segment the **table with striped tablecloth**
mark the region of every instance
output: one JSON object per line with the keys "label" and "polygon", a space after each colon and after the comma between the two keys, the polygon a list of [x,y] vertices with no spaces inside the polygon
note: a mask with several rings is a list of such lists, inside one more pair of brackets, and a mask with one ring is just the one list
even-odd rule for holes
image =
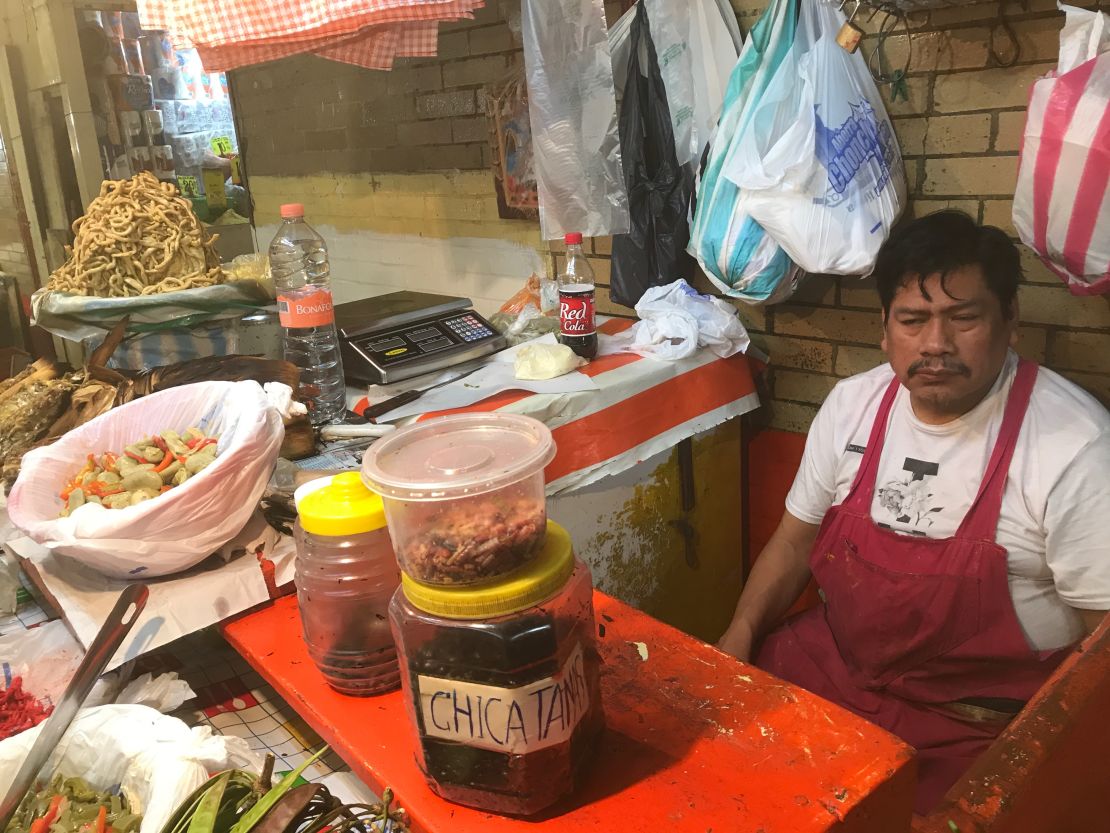
{"label": "table with striped tablecloth", "polygon": [[[676,362],[658,361],[631,354],[617,354],[600,357],[581,369],[597,383],[599,390],[558,394],[534,394],[524,391],[507,391],[464,408],[421,414],[418,420],[455,413],[500,412],[529,415],[551,427],[559,451],[546,472],[549,496],[577,489],[623,471],[691,437],[759,407],[750,358],[741,354],[723,360],[704,348],[691,357]],[[599,326],[599,333],[613,335],[633,325],[630,320],[610,319]]]}

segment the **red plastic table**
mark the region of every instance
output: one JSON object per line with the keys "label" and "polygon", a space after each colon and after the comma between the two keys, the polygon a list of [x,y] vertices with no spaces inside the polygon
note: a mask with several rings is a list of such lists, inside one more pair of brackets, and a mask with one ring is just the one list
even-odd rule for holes
{"label": "red plastic table", "polygon": [[415,761],[416,741],[401,692],[364,699],[346,697],[329,689],[310,661],[301,636],[295,596],[226,624],[225,637],[373,789],[392,788],[419,833],[534,831],[633,833],[813,833],[817,831],[902,833],[909,830],[915,774],[911,749],[886,732],[830,703],[744,664],[599,592],[595,594],[607,729],[585,784],[572,800],[542,819],[525,821],[495,816],[446,802],[430,791]]}

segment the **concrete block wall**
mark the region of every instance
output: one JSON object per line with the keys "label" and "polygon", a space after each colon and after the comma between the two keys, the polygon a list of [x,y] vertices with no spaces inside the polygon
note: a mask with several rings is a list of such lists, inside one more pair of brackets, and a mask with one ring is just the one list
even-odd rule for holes
{"label": "concrete block wall", "polygon": [[[263,243],[280,202],[307,196],[343,239],[347,292],[370,294],[395,286],[474,293],[484,311],[494,308],[527,278],[529,264],[554,274],[561,267],[561,244],[542,242],[536,223],[497,219],[489,169],[487,126],[479,91],[522,59],[493,0],[475,19],[443,28],[438,59],[400,62],[393,73],[374,73],[305,56],[234,73],[244,143]],[[910,38],[901,33],[887,39],[885,51],[892,67],[909,60],[908,101],[887,102],[906,160],[912,217],[951,205],[1013,233],[1010,214],[1029,85],[1054,65],[1063,18],[1052,0],[1027,0],[1023,3],[964,3],[912,17]],[[789,303],[769,308],[737,306],[756,343],[770,354],[768,417],[775,428],[805,432],[823,398],[838,380],[881,363],[879,305],[871,281],[852,277],[811,276]],[[1110,298],[1076,298],[1027,250],[1023,249],[1022,353],[1066,375],[1110,405]],[[600,283],[599,309],[612,314],[631,315],[608,298],[610,239],[586,240]],[[993,30],[997,49],[1006,58],[1008,41],[996,22],[1004,11],[1021,47],[1020,61],[1009,69],[992,65],[989,48]],[[765,0],[731,0],[746,33],[766,6]],[[875,48],[880,15],[869,21],[863,14],[865,57]],[[413,240],[430,240],[430,270]],[[694,281],[704,291],[713,291],[703,276]]]}

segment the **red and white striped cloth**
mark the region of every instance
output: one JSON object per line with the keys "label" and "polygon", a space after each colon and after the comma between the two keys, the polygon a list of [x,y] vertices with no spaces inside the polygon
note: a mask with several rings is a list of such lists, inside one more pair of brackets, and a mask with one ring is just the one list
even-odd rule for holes
{"label": "red and white striped cloth", "polygon": [[[759,407],[760,402],[753,376],[753,359],[739,354],[723,360],[704,348],[692,356],[675,362],[657,361],[623,353],[599,357],[580,370],[597,382],[598,390],[561,394],[538,394],[517,390],[508,390],[467,407],[421,414],[416,421],[458,413],[499,412],[530,416],[543,422],[552,430],[558,452],[545,471],[548,496],[572,491],[625,471],[688,438]],[[635,323],[624,319],[611,319],[599,325],[598,332],[612,336]],[[355,412],[362,412],[369,403],[362,391],[347,400]]]}
{"label": "red and white striped cloth", "polygon": [[137,0],[142,28],[168,31],[195,46],[207,71],[218,72],[308,52],[330,59],[374,69],[391,70],[395,57],[432,57],[437,51],[439,23],[472,17],[475,10],[484,7],[484,0],[293,0]]}

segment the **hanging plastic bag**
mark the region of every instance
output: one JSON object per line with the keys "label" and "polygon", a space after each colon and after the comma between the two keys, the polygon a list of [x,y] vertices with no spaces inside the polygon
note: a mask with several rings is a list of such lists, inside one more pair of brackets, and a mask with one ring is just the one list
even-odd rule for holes
{"label": "hanging plastic bag", "polygon": [[541,231],[544,240],[560,239],[570,231],[592,237],[623,233],[629,230],[628,199],[622,167],[612,66],[602,0],[522,0],[522,32],[529,97],[529,109],[540,210]]}
{"label": "hanging plastic bag", "polygon": [[[125,579],[168,575],[196,565],[234,538],[248,521],[264,491],[284,437],[283,420],[257,382],[204,382],[160,391],[111,410],[73,430],[55,442],[27,453],[6,507],[13,524],[38,543],[75,558],[106,576]],[[90,452],[119,451],[145,436],[171,429],[183,433],[191,425],[220,438],[214,463],[165,494],[135,506],[114,510],[87,504],[62,519],[59,489],[83,467]]]}
{"label": "hanging plastic bag", "polygon": [[1022,241],[1032,248],[1075,296],[1110,292],[1110,15],[1068,6],[1061,6],[1067,17],[1061,34],[1058,68],[1033,84],[1013,208],[1013,223]]}
{"label": "hanging plastic bag", "polygon": [[799,277],[798,269],[778,244],[740,206],[740,189],[722,174],[725,164],[749,124],[755,107],[778,67],[792,46],[797,22],[797,0],[773,0],[751,31],[729,80],[721,115],[699,175],[688,251],[695,257],[713,284],[725,294],[753,304],[767,303],[786,298]]}
{"label": "hanging plastic bag", "polygon": [[846,52],[835,39],[846,17],[827,0],[802,3],[794,42],[756,106],[750,129],[743,134],[723,173],[741,188],[741,205],[779,244],[797,264],[810,273],[858,275],[870,273],[880,247],[906,203],[905,173],[894,131],[874,81],[861,54]]}
{"label": "hanging plastic bag", "polygon": [[[634,307],[647,288],[671,283],[677,278],[691,275],[695,264],[685,250],[689,237],[688,211],[693,188],[693,172],[678,164],[666,96],[655,50],[650,33],[646,8],[640,3],[632,28],[628,84],[621,108],[621,137],[629,202],[631,229],[628,234],[615,236],[612,243],[611,297],[618,304]],[[647,75],[641,71],[641,52],[647,55]]]}
{"label": "hanging plastic bag", "polygon": [[[691,0],[679,4],[671,0],[640,0],[651,21],[651,36],[657,50],[670,113],[677,157],[680,165],[697,164],[707,144],[719,117],[727,83],[742,46],[742,40],[734,11],[725,0]],[[634,5],[610,28],[609,37],[618,102],[622,101],[631,57],[631,27],[638,10]]]}

